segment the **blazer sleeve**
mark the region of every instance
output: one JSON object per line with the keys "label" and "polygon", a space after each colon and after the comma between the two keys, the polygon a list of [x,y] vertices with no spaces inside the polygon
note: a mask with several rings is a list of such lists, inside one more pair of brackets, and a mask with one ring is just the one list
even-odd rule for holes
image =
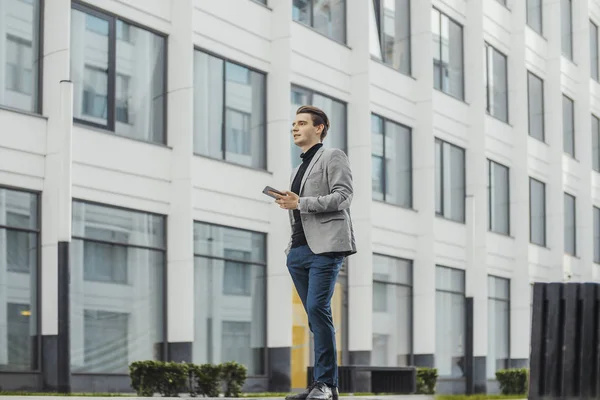
{"label": "blazer sleeve", "polygon": [[301,197],[299,203],[299,210],[301,213],[319,213],[339,211],[350,208],[353,196],[353,183],[352,174],[349,161],[347,155],[341,150],[335,148],[332,152],[331,157],[328,161],[326,167],[328,183],[331,190],[330,194],[322,196],[317,196]]}

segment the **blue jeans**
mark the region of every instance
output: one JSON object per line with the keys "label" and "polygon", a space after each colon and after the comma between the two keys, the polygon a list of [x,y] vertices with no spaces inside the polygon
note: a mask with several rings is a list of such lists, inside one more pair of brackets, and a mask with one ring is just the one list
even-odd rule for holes
{"label": "blue jeans", "polygon": [[337,354],[336,350],[335,331],[330,304],[334,291],[336,281],[343,262],[344,256],[315,255],[307,245],[290,249],[287,259],[287,266],[294,284],[308,317],[309,327],[314,335],[314,380],[325,383],[332,387],[338,387]]}

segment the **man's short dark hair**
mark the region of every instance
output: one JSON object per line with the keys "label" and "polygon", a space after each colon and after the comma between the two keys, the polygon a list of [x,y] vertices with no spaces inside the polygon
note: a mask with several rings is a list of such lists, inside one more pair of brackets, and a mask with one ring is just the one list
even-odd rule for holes
{"label": "man's short dark hair", "polygon": [[298,108],[296,114],[306,113],[311,114],[312,120],[314,126],[324,125],[324,127],[320,137],[321,143],[325,138],[327,134],[330,124],[329,120],[325,112],[317,107],[308,105],[305,105]]}

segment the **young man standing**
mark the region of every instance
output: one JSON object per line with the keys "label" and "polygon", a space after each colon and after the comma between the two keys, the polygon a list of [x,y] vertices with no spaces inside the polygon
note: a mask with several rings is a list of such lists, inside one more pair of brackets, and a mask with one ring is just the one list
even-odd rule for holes
{"label": "young man standing", "polygon": [[281,208],[289,210],[292,236],[286,251],[288,269],[296,289],[308,316],[309,326],[314,335],[314,383],[301,393],[288,396],[286,400],[328,400],[338,397],[338,377],[335,332],[330,305],[337,277],[346,256],[356,253],[353,229],[349,210],[353,196],[353,186],[351,169],[346,155],[341,149],[324,149],[322,143],[327,134],[330,124],[327,115],[317,107],[303,106],[297,110],[292,132],[295,145],[302,149],[302,162],[292,173],[291,190],[285,192],[285,196],[277,196],[276,202]]}

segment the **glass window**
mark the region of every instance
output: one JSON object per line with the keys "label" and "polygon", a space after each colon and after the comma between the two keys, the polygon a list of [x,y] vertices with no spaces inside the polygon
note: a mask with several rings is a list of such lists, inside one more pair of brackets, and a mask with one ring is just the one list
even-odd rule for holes
{"label": "glass window", "polygon": [[506,235],[510,235],[510,209],[509,186],[509,168],[493,161],[488,160],[488,167],[489,189],[488,193],[489,209],[489,227],[490,231]]}
{"label": "glass window", "polygon": [[346,43],[346,0],[293,0],[292,16],[294,21],[300,22],[309,26],[328,37],[341,43]]}
{"label": "glass window", "polygon": [[371,14],[370,22],[372,26],[370,30],[372,36],[371,41],[371,55],[382,62],[407,75],[411,75],[411,49],[410,0],[372,0],[370,12]]}
{"label": "glass window", "polygon": [[0,37],[0,60],[4,60],[4,65],[0,67],[0,82],[0,105],[29,112],[39,112],[41,102],[39,98],[40,88],[39,75],[40,45],[40,0],[26,2],[15,0],[3,0],[0,9],[0,24],[3,28]]}
{"label": "glass window", "polygon": [[509,368],[509,362],[510,356],[509,352],[510,328],[510,280],[492,276],[488,276],[488,338],[487,379],[495,379],[495,373],[499,370]]}
{"label": "glass window", "polygon": [[38,262],[40,243],[39,231],[38,196],[32,193],[0,188],[0,315],[4,316],[0,320],[0,343],[0,371],[30,371],[39,369],[38,357],[39,341],[37,284],[38,278]]}
{"label": "glass window", "polygon": [[74,201],[73,206],[71,261],[71,368],[76,373],[127,373],[130,360],[151,360],[161,356],[159,349],[163,348],[164,309],[163,304],[165,264],[165,218],[161,216],[103,205]]}
{"label": "glass window", "polygon": [[258,169],[266,169],[266,108],[266,80],[264,74],[200,51],[194,51],[194,154],[211,157]]}
{"label": "glass window", "polygon": [[534,74],[528,71],[528,113],[529,135],[541,141],[545,141],[544,122],[544,84],[542,80]]}
{"label": "glass window", "polygon": [[465,271],[441,266],[436,266],[436,310],[435,314],[436,324],[435,368],[437,368],[440,377],[451,378],[463,377],[465,373],[464,367],[465,345]]}
{"label": "glass window", "polygon": [[[315,106],[323,110],[329,118],[330,126],[328,133],[322,145],[327,148],[337,148],[346,152],[347,143],[346,120],[346,104],[340,101],[322,94],[314,92],[309,89],[292,86],[291,95],[291,102],[290,125],[295,118],[296,111],[300,106],[307,105]],[[290,141],[293,167],[297,166],[301,161],[300,155],[302,150],[295,145],[291,133],[290,136]]]}
{"label": "glass window", "polygon": [[373,114],[371,118],[372,126],[372,157],[373,173],[372,180],[374,200],[379,200],[409,208],[412,206],[412,164],[411,129]]}
{"label": "glass window", "polygon": [[594,170],[600,172],[600,148],[599,150],[600,144],[600,120],[595,116],[591,114],[591,124],[592,130],[591,134],[592,140],[592,165]]}
{"label": "glass window", "polygon": [[576,198],[568,193],[564,193],[564,249],[565,253],[576,256],[577,252],[576,239]]}
{"label": "glass window", "polygon": [[485,43],[486,55],[486,78],[487,100],[487,113],[502,121],[508,122],[508,94],[507,71],[507,57],[491,46]]}
{"label": "glass window", "polygon": [[541,35],[543,34],[542,5],[542,0],[526,0],[527,11],[526,15],[527,21],[527,25],[536,32]]}
{"label": "glass window", "polygon": [[436,214],[445,218],[459,222],[465,222],[465,151],[461,148],[436,138],[435,140],[436,196]]}
{"label": "glass window", "polygon": [[464,82],[463,37],[463,27],[438,10],[433,7],[431,15],[433,48],[434,80],[434,88],[462,100],[464,99]]}
{"label": "glass window", "polygon": [[546,211],[545,188],[545,184],[535,179],[530,178],[530,186],[529,190],[530,200],[530,242],[542,246],[546,246]]}
{"label": "glass window", "polygon": [[564,152],[575,158],[575,141],[574,110],[574,104],[573,100],[563,94],[562,98],[563,130],[563,146]]}
{"label": "glass window", "polygon": [[195,284],[194,299],[196,312],[193,354],[193,363],[218,363],[234,360],[246,366],[250,376],[265,375],[266,336],[266,234],[196,222],[194,226]]}
{"label": "glass window", "polygon": [[154,143],[166,143],[165,135],[166,89],[166,41],[165,37],[120,20],[112,16],[88,9],[82,5],[74,4],[71,16],[71,76],[74,86],[74,120],[112,131],[117,135]]}
{"label": "glass window", "polygon": [[600,208],[593,206],[594,241],[594,263],[600,263]]}
{"label": "glass window", "polygon": [[572,5],[571,0],[561,0],[561,43],[562,55],[568,59],[573,61],[573,48],[572,25]]}
{"label": "glass window", "polygon": [[412,352],[412,261],[374,254],[373,259],[373,348],[371,360],[371,365],[382,366],[405,366],[410,365]]}
{"label": "glass window", "polygon": [[598,27],[595,23],[590,20],[590,60],[591,66],[590,64],[591,77],[597,81],[600,80],[600,76],[599,71],[600,71],[599,62],[599,50],[598,31]]}

